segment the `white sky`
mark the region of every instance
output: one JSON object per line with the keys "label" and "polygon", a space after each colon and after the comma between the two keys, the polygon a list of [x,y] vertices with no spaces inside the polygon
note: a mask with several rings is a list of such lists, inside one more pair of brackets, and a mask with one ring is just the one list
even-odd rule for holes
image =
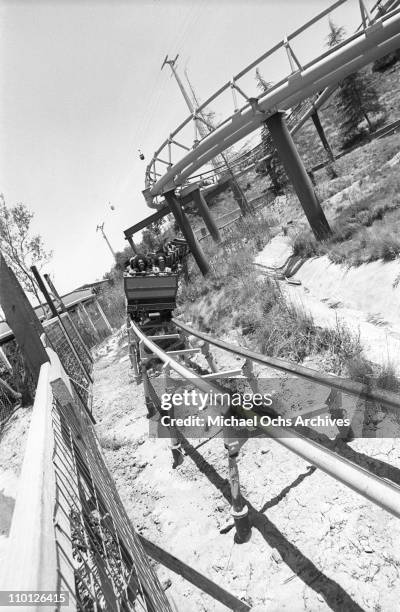
{"label": "white sky", "polygon": [[[96,226],[104,221],[107,234],[115,250],[125,247],[122,231],[151,213],[142,196],[145,165],[159,145],[187,115],[185,103],[167,67],[159,71],[166,53],[173,57],[179,52],[178,69],[182,77],[185,66],[199,96],[203,101],[242,68],[289,33],[332,3],[328,0],[196,1],[144,0],[118,1],[94,0],[0,1],[1,55],[0,153],[0,188],[10,206],[23,201],[35,214],[34,229],[42,235],[47,247],[55,252],[47,271],[53,274],[56,286],[62,293],[100,277],[112,266],[112,257]],[[297,48],[301,60],[308,59],[321,50],[329,26],[326,19]],[[336,20],[351,31],[357,20],[358,0],[350,0]],[[289,70],[283,56],[262,71],[267,81],[282,78]],[[144,151],[146,162],[138,160],[138,147]],[[108,201],[116,208],[111,212]]]}

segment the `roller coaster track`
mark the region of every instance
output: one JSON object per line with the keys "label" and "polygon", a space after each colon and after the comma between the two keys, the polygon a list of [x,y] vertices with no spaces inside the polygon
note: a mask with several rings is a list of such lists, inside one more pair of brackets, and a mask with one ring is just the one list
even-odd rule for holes
{"label": "roller coaster track", "polygon": [[[290,127],[292,132],[299,128],[315,109],[326,100],[340,81],[360,68],[400,47],[400,4],[397,0],[375,5],[377,16],[373,17],[366,8],[363,0],[359,1],[362,23],[356,32],[334,47],[327,50],[309,62],[302,64],[294,50],[295,39],[321,20],[330,16],[333,11],[350,0],[339,0],[292,33],[247,66],[226,83],[197,108],[195,113],[184,120],[159,147],[146,169],[144,195],[149,206],[154,208],[153,198],[182,186],[201,168],[212,159],[259,128],[268,117],[280,110],[296,109],[290,116]],[[286,52],[291,72],[259,96],[245,93],[241,80],[266,59],[272,57],[282,51]],[[199,121],[204,121],[201,114],[229,91],[232,95],[233,112],[215,127],[208,125],[209,133],[200,140],[197,127]],[[188,141],[187,129],[192,123],[194,128],[194,141]],[[246,101],[242,106],[238,107],[238,94]],[[183,151],[183,157],[176,153]]]}
{"label": "roller coaster track", "polygon": [[[226,392],[218,381],[244,374],[249,386],[254,389],[254,377],[252,373],[252,364],[257,363],[275,370],[280,370],[317,385],[327,387],[331,393],[341,393],[398,411],[400,407],[400,401],[396,394],[385,391],[372,391],[368,386],[334,376],[323,374],[302,366],[284,360],[264,356],[240,347],[229,344],[197,331],[177,320],[172,320],[178,335],[170,334],[164,338],[182,337],[185,349],[172,351],[164,350],[157,344],[164,336],[146,336],[140,328],[132,322],[128,326],[131,347],[136,342],[143,357],[160,359],[163,364],[164,382],[163,389],[171,389],[171,370],[182,380],[206,394]],[[372,473],[334,451],[328,439],[315,441],[310,430],[306,437],[293,428],[257,424],[260,433],[275,440],[280,444],[387,511],[400,518],[400,487]],[[217,372],[209,349],[210,345],[246,359],[241,369],[234,371]],[[189,366],[188,357],[201,352],[205,356],[212,370],[209,374],[201,374]],[[189,348],[188,338],[194,336],[204,342],[201,348]],[[255,412],[232,407],[239,417],[255,417]],[[179,432],[171,432],[172,448],[179,448]],[[157,403],[155,390],[151,388],[150,393],[153,403]],[[144,382],[147,390],[152,386],[148,377]],[[147,377],[146,368],[142,366],[142,375]],[[158,406],[158,410],[163,413],[161,401]],[[185,363],[177,360],[182,358]]]}

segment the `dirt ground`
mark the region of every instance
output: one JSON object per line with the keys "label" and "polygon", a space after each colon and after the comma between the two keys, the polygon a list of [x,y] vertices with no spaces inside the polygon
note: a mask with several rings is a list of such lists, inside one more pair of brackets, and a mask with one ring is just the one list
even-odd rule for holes
{"label": "dirt ground", "polygon": [[25,445],[31,417],[32,411],[31,407],[22,408],[21,407],[16,410],[8,421],[0,435],[0,571],[2,562],[6,559],[7,541],[12,519],[16,496],[18,488],[18,481],[23,459]]}
{"label": "dirt ground", "polygon": [[[338,321],[343,323],[354,332],[358,333],[367,358],[372,362],[385,366],[390,364],[400,376],[400,287],[395,286],[395,281],[400,272],[400,264],[398,259],[390,262],[377,261],[362,265],[355,268],[350,268],[332,263],[326,255],[306,260],[293,277],[300,284],[294,285],[279,283],[286,299],[311,315],[316,325],[323,327],[335,327]],[[257,256],[255,261],[261,265],[280,268],[292,253],[291,239],[281,233],[273,238]]]}
{"label": "dirt ground", "polygon": [[[141,533],[251,605],[256,612],[341,611],[392,612],[397,609],[400,593],[400,524],[398,520],[299,458],[273,440],[257,438],[246,442],[240,454],[239,467],[243,493],[249,507],[253,527],[250,542],[243,544],[235,544],[233,529],[225,533],[219,532],[229,519],[230,505],[226,452],[221,439],[214,439],[196,451],[189,447],[183,464],[173,470],[168,440],[150,439],[142,386],[138,386],[132,381],[125,338],[119,334],[102,349],[95,366],[94,410],[99,438],[110,470],[134,526]],[[391,438],[381,439],[369,438],[342,444],[340,452],[392,482],[400,483],[400,442]],[[173,582],[167,591],[181,612],[221,611],[227,609],[175,574],[159,566],[159,577]],[[239,367],[243,361],[216,350],[214,354],[220,368]],[[257,374],[267,375],[258,368]]]}

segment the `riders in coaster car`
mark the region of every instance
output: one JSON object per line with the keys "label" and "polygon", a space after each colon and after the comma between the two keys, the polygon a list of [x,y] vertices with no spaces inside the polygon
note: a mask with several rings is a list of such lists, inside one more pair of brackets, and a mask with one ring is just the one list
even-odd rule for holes
{"label": "riders in coaster car", "polygon": [[159,274],[167,274],[172,272],[171,267],[168,266],[165,254],[163,251],[159,251],[156,255],[156,266],[155,268]]}
{"label": "riders in coaster car", "polygon": [[135,256],[130,259],[130,264],[127,272],[129,276],[146,275],[147,271],[148,263],[147,259],[144,255],[140,254],[136,254]]}

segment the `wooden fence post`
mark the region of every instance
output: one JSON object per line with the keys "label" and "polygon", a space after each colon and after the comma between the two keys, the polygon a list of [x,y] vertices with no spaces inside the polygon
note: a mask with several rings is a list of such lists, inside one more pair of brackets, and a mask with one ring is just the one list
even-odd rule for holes
{"label": "wooden fence post", "polygon": [[37,382],[41,366],[50,360],[41,341],[40,337],[44,332],[42,325],[28,299],[20,285],[14,273],[7,264],[3,256],[0,251],[0,302],[7,322],[14,334],[16,341],[26,360],[29,368]]}

